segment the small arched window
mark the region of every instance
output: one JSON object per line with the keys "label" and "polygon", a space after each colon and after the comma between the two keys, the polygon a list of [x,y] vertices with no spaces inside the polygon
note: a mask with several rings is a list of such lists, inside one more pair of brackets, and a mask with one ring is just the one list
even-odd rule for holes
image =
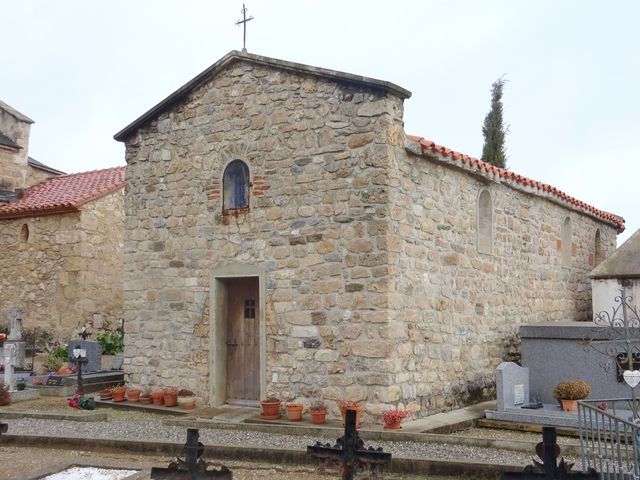
{"label": "small arched window", "polygon": [[27,242],[29,238],[29,228],[27,224],[22,224],[19,237],[21,242]]}
{"label": "small arched window", "polygon": [[223,179],[223,212],[228,213],[249,208],[249,170],[247,165],[241,160],[235,160],[228,164],[224,172]]}
{"label": "small arched window", "polygon": [[601,233],[599,229],[597,229],[595,235],[595,266],[599,265],[604,259],[604,251],[603,249],[601,237]]}
{"label": "small arched window", "polygon": [[488,190],[482,190],[478,196],[477,211],[477,244],[478,252],[488,254],[492,253],[493,212],[491,195]]}
{"label": "small arched window", "polygon": [[572,234],[571,221],[569,217],[566,217],[563,222],[561,232],[561,248],[562,262],[563,266],[569,266],[571,262],[572,250]]}

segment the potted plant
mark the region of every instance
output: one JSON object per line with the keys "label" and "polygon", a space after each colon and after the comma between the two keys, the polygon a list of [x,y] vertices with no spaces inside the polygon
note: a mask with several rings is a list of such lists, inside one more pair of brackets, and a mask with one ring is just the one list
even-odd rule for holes
{"label": "potted plant", "polygon": [[131,389],[127,389],[126,394],[127,400],[130,402],[134,403],[139,401],[140,394],[142,393],[140,389],[134,388],[129,388]]}
{"label": "potted plant", "polygon": [[153,403],[153,404],[157,406],[161,406],[164,405],[164,394],[162,389],[159,389],[152,391],[150,395]]}
{"label": "potted plant", "polygon": [[344,425],[346,416],[346,410],[352,410],[356,411],[356,428],[360,428],[361,424],[361,419],[362,405],[356,401],[344,400],[338,402],[339,408],[342,418],[343,425]]}
{"label": "potted plant", "polygon": [[561,402],[563,411],[577,411],[577,401],[586,398],[590,393],[590,388],[588,384],[581,380],[569,380],[558,383],[555,387],[552,395]]}
{"label": "potted plant", "polygon": [[25,390],[26,386],[26,382],[23,377],[18,377],[18,378],[16,382],[16,388],[18,391],[22,391]]}
{"label": "potted plant", "polygon": [[178,393],[177,402],[178,406],[183,409],[188,410],[195,408],[197,398],[192,390],[182,389]]}
{"label": "potted plant", "polygon": [[304,405],[300,403],[290,402],[286,406],[287,417],[289,421],[302,421],[302,414],[304,407]]}
{"label": "potted plant", "polygon": [[5,406],[10,404],[11,402],[11,396],[8,390],[8,387],[3,383],[5,382],[0,382],[0,406]]}
{"label": "potted plant", "polygon": [[121,385],[117,385],[111,388],[112,400],[112,401],[116,402],[120,402],[125,400],[125,398],[126,388]]}
{"label": "potted plant", "polygon": [[326,406],[322,400],[315,400],[312,404],[309,410],[311,416],[311,420],[312,424],[324,424],[326,420]]}
{"label": "potted plant", "polygon": [[113,395],[112,393],[112,389],[110,388],[105,388],[107,389],[100,390],[99,394],[100,400],[112,400]]}
{"label": "potted plant", "polygon": [[403,419],[408,416],[408,411],[395,409],[391,410],[383,411],[382,416],[383,420],[385,429],[392,429],[397,430],[402,428],[401,425]]}
{"label": "potted plant", "polygon": [[150,394],[146,391],[144,391],[140,394],[139,401],[142,405],[143,404],[147,405],[152,403],[152,399]]}
{"label": "potted plant", "polygon": [[281,417],[280,410],[281,400],[275,397],[270,397],[260,401],[262,412],[260,416],[262,420],[272,420],[277,419]]}
{"label": "potted plant", "polygon": [[179,391],[177,387],[167,387],[163,389],[163,395],[164,405],[167,407],[173,407],[177,405],[177,397]]}

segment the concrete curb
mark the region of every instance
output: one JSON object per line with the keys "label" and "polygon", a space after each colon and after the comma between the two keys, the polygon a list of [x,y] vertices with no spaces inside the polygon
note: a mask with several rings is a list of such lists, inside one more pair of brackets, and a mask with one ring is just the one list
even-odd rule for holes
{"label": "concrete curb", "polygon": [[[174,456],[183,456],[184,444],[168,442],[153,442],[113,439],[68,438],[24,435],[1,435],[0,445],[33,446],[45,448],[88,449],[94,452],[129,452],[163,454]],[[495,476],[503,472],[515,472],[523,470],[521,466],[494,464],[482,462],[471,462],[393,457],[389,471],[396,473],[459,475],[475,475],[471,478],[488,475]],[[210,461],[231,460],[292,464],[315,465],[314,460],[306,454],[306,450],[245,447],[218,445],[205,445],[205,458]]]}
{"label": "concrete curb", "polygon": [[[517,440],[495,439],[426,433],[392,432],[381,430],[375,430],[359,429],[361,439],[368,441],[404,441],[420,443],[443,443],[486,448],[493,448],[521,452],[529,452],[534,456],[536,442]],[[199,428],[244,431],[254,431],[268,433],[274,432],[292,435],[325,436],[332,438],[337,438],[343,435],[343,427],[315,426],[297,426],[282,424],[244,423],[229,423],[215,422],[199,419],[180,419],[163,420],[163,425],[190,428]],[[562,455],[580,456],[580,450],[579,445],[562,445]]]}
{"label": "concrete curb", "polygon": [[61,420],[83,422],[92,422],[107,421],[109,415],[105,412],[96,412],[79,415],[63,414],[53,414],[29,412],[18,412],[13,411],[9,412],[0,412],[0,418],[11,419],[16,419],[29,418],[40,419]]}

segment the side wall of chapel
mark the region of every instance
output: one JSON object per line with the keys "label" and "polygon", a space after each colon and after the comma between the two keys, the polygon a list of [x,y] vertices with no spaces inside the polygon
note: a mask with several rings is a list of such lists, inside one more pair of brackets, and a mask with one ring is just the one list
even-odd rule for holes
{"label": "side wall of chapel", "polygon": [[[389,400],[401,401],[412,410],[430,414],[492,396],[495,367],[518,345],[517,333],[519,325],[548,321],[585,321],[591,319],[591,294],[588,273],[594,268],[596,235],[599,229],[606,258],[616,249],[616,231],[611,225],[541,197],[520,191],[500,183],[407,151],[400,155],[390,178],[400,186],[392,191],[390,213],[393,220],[388,242],[394,245],[392,267],[396,278],[390,300],[392,333],[399,340],[397,357],[389,367],[395,371],[395,391],[389,391]],[[490,212],[482,211],[479,204],[481,195],[490,200]],[[568,220],[570,233],[563,240],[563,225]]]}

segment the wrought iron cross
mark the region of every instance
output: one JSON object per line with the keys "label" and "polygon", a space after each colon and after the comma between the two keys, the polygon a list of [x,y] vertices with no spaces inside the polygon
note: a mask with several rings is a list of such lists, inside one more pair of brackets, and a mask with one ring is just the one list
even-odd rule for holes
{"label": "wrought iron cross", "polygon": [[246,51],[246,25],[248,21],[253,20],[253,17],[246,18],[248,17],[246,15],[247,9],[243,3],[243,7],[241,11],[243,15],[243,20],[236,21],[236,25],[243,25],[243,51]]}
{"label": "wrought iron cross", "polygon": [[313,457],[325,461],[334,462],[338,464],[342,473],[342,480],[353,480],[355,471],[366,466],[371,470],[376,472],[380,471],[383,467],[391,462],[391,454],[383,451],[381,447],[377,448],[370,447],[365,449],[364,441],[360,438],[355,426],[356,420],[356,411],[347,409],[345,416],[345,425],[344,436],[338,438],[335,445],[331,446],[330,443],[323,444],[319,442],[312,446],[307,446],[307,453]]}
{"label": "wrought iron cross", "polygon": [[171,462],[167,468],[152,467],[150,478],[156,480],[164,479],[169,480],[232,480],[233,476],[232,472],[225,465],[218,469],[208,469],[208,464],[203,460],[204,446],[199,440],[199,430],[189,428],[187,431],[187,440],[185,446],[185,460],[178,458]]}

